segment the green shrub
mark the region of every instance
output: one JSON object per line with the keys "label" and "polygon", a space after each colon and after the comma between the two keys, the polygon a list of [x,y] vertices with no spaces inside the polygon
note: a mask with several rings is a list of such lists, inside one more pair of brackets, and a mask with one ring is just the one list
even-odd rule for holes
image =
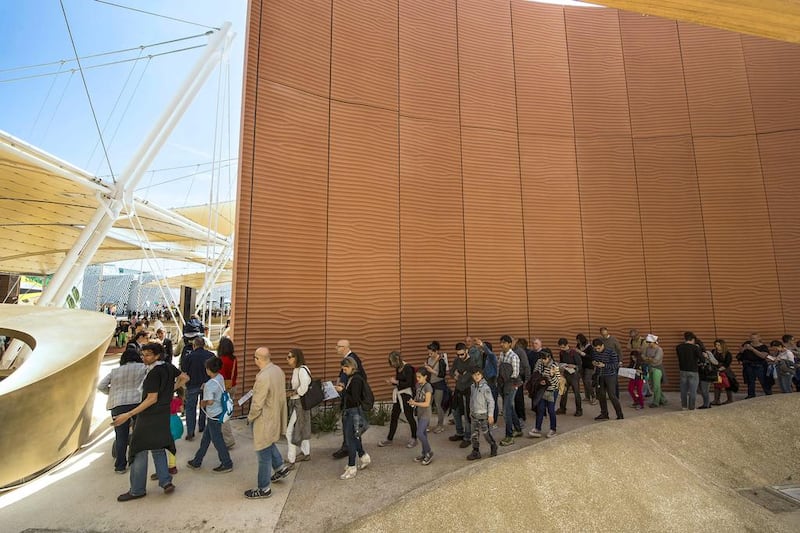
{"label": "green shrub", "polygon": [[390,419],[391,415],[391,403],[388,408],[386,403],[377,403],[371,412],[367,415],[370,425],[374,425],[385,426]]}
{"label": "green shrub", "polygon": [[338,406],[334,407],[324,407],[317,410],[312,414],[311,421],[312,432],[317,433],[323,432],[327,433],[334,432],[341,419],[341,412]]}

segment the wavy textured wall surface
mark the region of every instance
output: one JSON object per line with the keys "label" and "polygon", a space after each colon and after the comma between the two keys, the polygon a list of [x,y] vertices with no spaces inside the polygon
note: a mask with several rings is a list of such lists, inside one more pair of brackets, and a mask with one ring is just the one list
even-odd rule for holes
{"label": "wavy textured wall surface", "polygon": [[662,335],[668,373],[677,378],[674,348],[683,329],[692,329],[707,342],[720,335],[736,345],[753,329],[769,339],[800,327],[800,220],[795,203],[800,157],[800,46],[607,9],[564,8],[517,0],[251,0],[244,98],[233,312],[234,335],[249,385],[255,372],[249,356],[258,345],[268,345],[281,365],[289,347],[302,346],[315,374],[331,378],[337,371],[336,341],[346,337],[362,358],[378,395],[388,394],[386,354],[399,347],[411,364],[420,365],[428,342],[438,338],[448,351],[468,333],[497,342],[499,335],[539,336],[552,347],[559,336],[595,335],[602,324],[623,340],[629,327]]}

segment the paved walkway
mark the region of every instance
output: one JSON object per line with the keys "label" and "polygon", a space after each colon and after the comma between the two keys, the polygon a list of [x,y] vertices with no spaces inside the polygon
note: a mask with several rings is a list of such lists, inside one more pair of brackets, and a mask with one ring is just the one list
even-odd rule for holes
{"label": "paved walkway", "polygon": [[[257,465],[249,429],[241,419],[233,422],[237,443],[231,454],[235,464],[233,473],[215,474],[210,470],[219,463],[211,447],[201,470],[191,470],[185,465],[197,449],[200,441],[178,443],[178,474],[174,480],[177,490],[171,495],[164,495],[155,482],[150,482],[147,498],[119,504],[115,497],[128,489],[128,476],[114,474],[111,452],[114,431],[102,430],[95,441],[48,473],[20,488],[0,494],[0,531],[139,532],[184,530],[226,532],[262,531],[315,532],[340,528],[359,518],[384,507],[408,492],[468,464],[465,458],[468,452],[446,438],[455,432],[451,424],[445,433],[429,435],[435,459],[428,467],[412,462],[419,451],[406,449],[404,445],[409,436],[408,424],[401,424],[393,447],[378,448],[376,443],[386,437],[387,427],[373,426],[364,436],[365,449],[372,457],[372,465],[353,480],[343,481],[337,479],[347,460],[333,460],[330,454],[341,444],[341,434],[321,434],[312,438],[312,460],[301,464],[286,480],[273,485],[273,497],[262,500],[246,500],[241,493],[255,485]],[[574,403],[570,398],[567,414],[558,418],[560,435],[587,424],[625,424],[631,419],[680,410],[677,393],[667,393],[671,405],[665,408],[634,410],[626,393],[623,403],[626,420],[597,422],[592,419],[599,413],[599,406],[584,404],[584,417],[573,417]],[[499,449],[503,456],[547,439],[518,438],[515,445]],[[533,424],[532,412],[525,427],[526,432]],[[502,429],[496,429],[494,435],[502,438]],[[3,460],[13,460],[13,454],[7,453]],[[286,446],[283,442],[279,447],[285,456]],[[483,461],[492,461],[486,452]]]}

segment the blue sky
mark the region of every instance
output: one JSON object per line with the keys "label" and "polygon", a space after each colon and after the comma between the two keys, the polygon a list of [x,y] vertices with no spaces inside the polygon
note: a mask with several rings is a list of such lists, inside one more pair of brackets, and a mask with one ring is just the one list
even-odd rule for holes
{"label": "blue sky", "polygon": [[[78,67],[74,61],[32,68],[19,68],[75,58],[59,0],[0,0],[0,129],[92,173],[107,177],[109,171],[80,74],[70,70]],[[247,0],[108,0],[126,6],[217,28],[226,20],[232,23],[235,34],[228,66],[215,70],[152,165],[151,170],[185,166],[189,168],[147,173],[139,184],[137,195],[166,207],[207,203],[212,179],[209,163],[197,169],[197,165],[237,157]],[[209,38],[202,36],[156,47],[82,60],[89,92],[106,143],[113,173],[120,174],[201,55],[203,48],[109,66],[87,69],[91,65],[135,58],[205,44]],[[62,0],[78,53],[82,57],[203,34],[206,28],[128,10],[92,0]],[[235,199],[236,161],[226,163],[215,173],[220,200]]]}

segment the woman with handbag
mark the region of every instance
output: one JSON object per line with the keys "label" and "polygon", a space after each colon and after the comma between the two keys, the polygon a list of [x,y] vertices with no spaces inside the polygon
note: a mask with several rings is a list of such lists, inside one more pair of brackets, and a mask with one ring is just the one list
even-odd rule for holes
{"label": "woman with handbag", "polygon": [[[719,364],[718,370],[719,380],[714,385],[714,400],[710,405],[721,405],[733,402],[733,393],[731,381],[733,374],[730,368],[732,361],[732,356],[727,347],[725,340],[717,338],[714,342],[714,347],[712,353]],[[722,390],[726,391],[727,400],[723,403],[719,403]]]}
{"label": "woman with handbag", "polygon": [[[303,352],[300,348],[292,348],[287,355],[287,361],[292,369],[291,388],[286,393],[289,400],[288,422],[286,432],[288,446],[287,457],[290,469],[294,468],[295,462],[310,461],[311,411],[303,408],[301,399],[308,391],[312,381],[311,374],[305,363]],[[301,451],[298,455],[298,445]]]}

